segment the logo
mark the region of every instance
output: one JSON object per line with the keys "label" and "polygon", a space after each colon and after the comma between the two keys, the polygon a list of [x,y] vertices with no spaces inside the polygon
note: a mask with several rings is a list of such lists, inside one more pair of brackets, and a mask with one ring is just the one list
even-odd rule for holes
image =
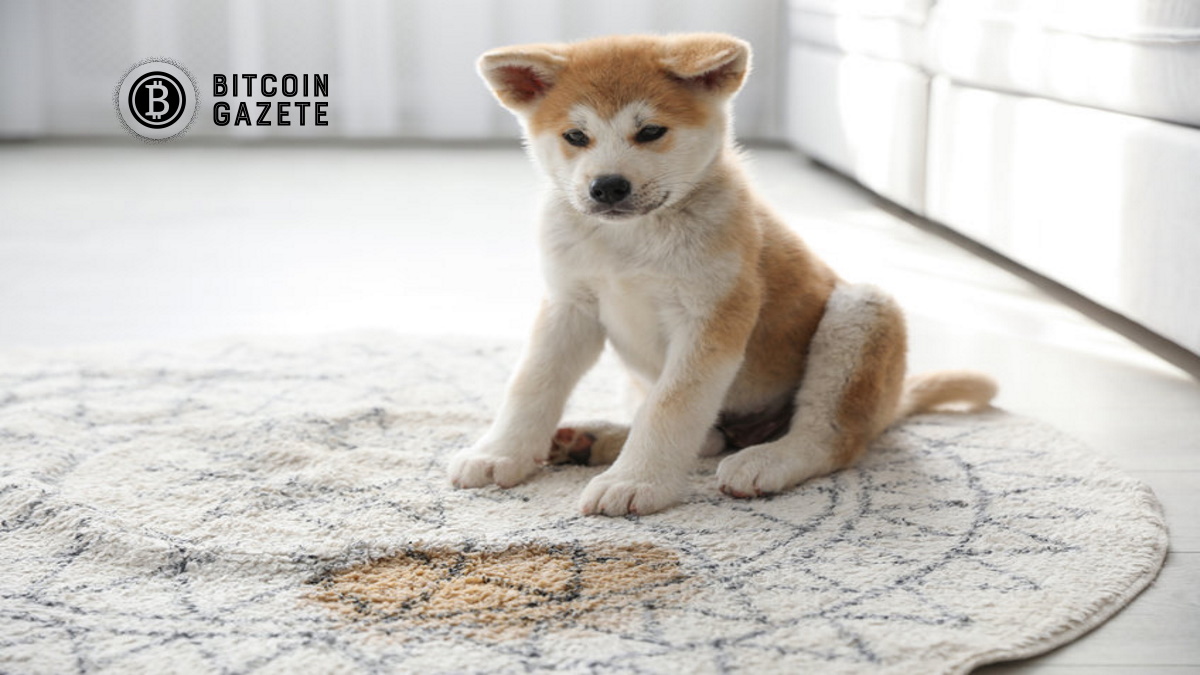
{"label": "logo", "polygon": [[119,120],[130,133],[148,142],[166,141],[185,133],[196,117],[200,104],[198,88],[186,68],[171,59],[148,59],[132,66],[118,83],[113,95],[114,103]]}

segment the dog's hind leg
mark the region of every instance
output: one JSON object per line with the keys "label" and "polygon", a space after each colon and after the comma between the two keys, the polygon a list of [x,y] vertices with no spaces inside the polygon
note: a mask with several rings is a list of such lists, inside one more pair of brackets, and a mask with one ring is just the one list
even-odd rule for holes
{"label": "dog's hind leg", "polygon": [[[614,463],[624,445],[630,430],[630,426],[600,421],[569,424],[559,428],[551,442],[548,464],[574,464],[596,466]],[[726,446],[725,438],[714,428],[709,431],[704,444],[699,450],[698,456],[704,457],[713,456],[724,450]]]}
{"label": "dog's hind leg", "polygon": [[629,434],[629,426],[599,421],[568,424],[558,429],[551,442],[551,448],[548,460],[548,464],[563,464],[598,465],[611,464],[619,454]]}
{"label": "dog's hind leg", "polygon": [[906,333],[903,315],[891,297],[872,286],[841,284],[830,295],[822,318],[810,344],[805,373],[796,396],[796,408],[789,431],[777,440],[744,449],[723,460],[718,469],[719,489],[734,497],[753,497],[778,492],[812,478],[849,466],[862,454],[869,442],[894,420],[904,383],[906,348]]}
{"label": "dog's hind leg", "polygon": [[[615,461],[625,443],[630,431],[628,424],[619,424],[603,421],[562,422],[551,441],[547,464],[607,465]],[[624,389],[624,405],[628,414],[633,417],[644,402],[648,391],[648,385],[629,372]]]}

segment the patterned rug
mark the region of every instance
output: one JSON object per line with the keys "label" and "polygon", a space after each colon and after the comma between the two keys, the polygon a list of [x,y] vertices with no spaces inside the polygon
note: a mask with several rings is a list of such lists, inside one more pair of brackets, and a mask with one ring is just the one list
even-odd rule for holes
{"label": "patterned rug", "polygon": [[[718,494],[713,459],[699,464],[685,505],[649,517],[617,519],[577,516],[577,493],[598,468],[552,467],[519,488],[455,491],[443,473],[448,455],[482,433],[518,353],[512,345],[355,334],[311,341],[248,341],[81,352],[44,351],[0,353],[0,671],[7,673],[173,672],[726,672],[919,673],[965,672],[975,665],[1040,653],[1077,637],[1114,614],[1154,578],[1166,552],[1166,534],[1157,501],[1145,487],[1111,469],[1078,444],[1033,421],[1001,413],[918,416],[887,432],[861,465],[773,498],[740,502]],[[572,403],[575,417],[603,417],[619,407],[619,377],[604,361]]]}

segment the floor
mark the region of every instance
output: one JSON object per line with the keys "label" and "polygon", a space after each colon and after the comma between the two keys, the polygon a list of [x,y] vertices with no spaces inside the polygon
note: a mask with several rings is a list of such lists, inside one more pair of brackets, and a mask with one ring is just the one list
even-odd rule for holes
{"label": "floor", "polygon": [[[522,339],[540,293],[531,216],[537,180],[521,152],[513,147],[190,145],[186,142],[164,146],[134,144],[0,144],[0,347],[80,345],[113,342],[180,341],[244,334],[308,334],[373,329],[428,334],[460,334]],[[956,366],[986,369],[1002,382],[998,406],[1045,420],[1072,434],[1150,485],[1164,504],[1172,534],[1172,550],[1158,581],[1123,612],[1089,635],[1038,660],[983,669],[987,673],[1110,674],[1200,672],[1200,483],[1200,384],[1188,375],[1053,299],[1039,288],[890,213],[865,192],[784,149],[754,149],[752,171],[779,212],[847,279],[878,283],[894,292],[910,313],[912,371]]]}

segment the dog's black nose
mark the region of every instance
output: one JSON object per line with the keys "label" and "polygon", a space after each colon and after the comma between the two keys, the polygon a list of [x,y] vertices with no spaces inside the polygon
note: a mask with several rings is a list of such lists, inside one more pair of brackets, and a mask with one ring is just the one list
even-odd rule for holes
{"label": "dog's black nose", "polygon": [[628,197],[631,191],[631,184],[626,178],[620,175],[602,175],[593,180],[590,185],[590,195],[593,200],[605,204],[615,204]]}

